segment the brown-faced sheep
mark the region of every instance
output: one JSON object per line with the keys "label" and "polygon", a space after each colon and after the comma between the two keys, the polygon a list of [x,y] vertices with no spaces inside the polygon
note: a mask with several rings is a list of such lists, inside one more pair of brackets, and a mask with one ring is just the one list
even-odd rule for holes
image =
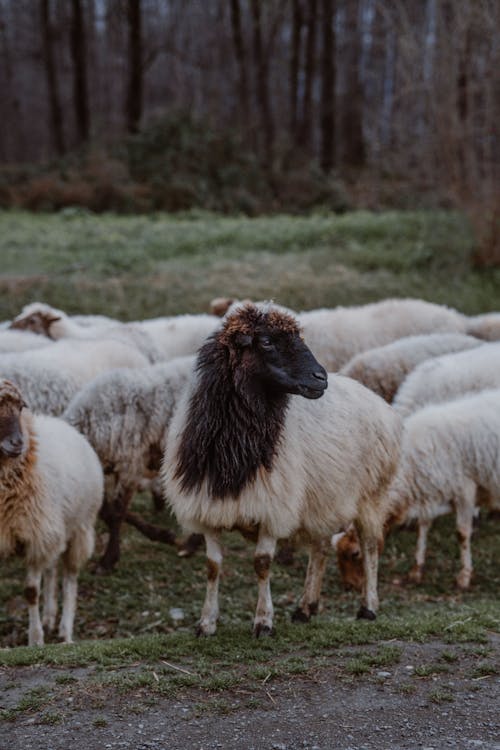
{"label": "brown-faced sheep", "polygon": [[87,441],[73,428],[63,421],[52,417],[31,415],[18,388],[4,378],[0,383],[0,556],[22,555],[26,561],[27,571],[25,594],[29,611],[29,645],[42,645],[44,640],[42,623],[39,612],[39,599],[42,575],[44,579],[43,624],[52,629],[55,625],[57,610],[57,567],[60,559],[63,565],[63,608],[58,635],[66,642],[71,643],[77,596],[77,578],[79,570],[91,555],[94,543],[94,526],[103,495],[103,474],[97,457]]}

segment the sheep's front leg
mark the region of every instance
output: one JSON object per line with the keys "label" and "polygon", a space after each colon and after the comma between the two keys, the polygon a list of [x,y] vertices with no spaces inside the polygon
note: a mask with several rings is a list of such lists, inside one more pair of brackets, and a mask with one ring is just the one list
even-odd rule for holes
{"label": "sheep's front leg", "polygon": [[425,562],[427,543],[428,534],[432,524],[431,519],[418,519],[418,528],[417,543],[415,557],[415,563],[410,571],[408,575],[409,580],[415,583],[421,583],[423,576]]}
{"label": "sheep's front leg", "polygon": [[292,616],[292,620],[296,622],[308,622],[312,616],[316,614],[318,610],[322,584],[323,579],[327,563],[330,546],[330,539],[317,540],[312,543],[310,548],[308,564],[303,593],[297,607]]}
{"label": "sheep's front leg", "polygon": [[44,571],[43,578],[43,609],[42,622],[49,632],[55,629],[57,614],[57,561],[54,565]]}
{"label": "sheep's front leg", "polygon": [[275,552],[277,540],[260,530],[254,558],[254,568],[256,572],[258,580],[258,598],[254,622],[253,631],[255,637],[272,634],[273,630],[273,607],[270,588],[270,581],[271,575],[270,571],[271,565]]}
{"label": "sheep's front leg", "polygon": [[471,551],[471,539],[475,509],[474,500],[474,490],[464,493],[468,495],[456,503],[456,523],[457,535],[460,547],[461,569],[456,579],[458,587],[465,590],[469,588],[473,569]]}
{"label": "sheep's front leg", "polygon": [[379,546],[378,539],[366,534],[362,529],[358,529],[359,534],[363,560],[364,580],[362,595],[362,604],[357,614],[357,619],[363,619],[374,620],[376,617],[376,612],[379,604],[378,599],[377,586],[378,568]]}
{"label": "sheep's front leg", "polygon": [[99,563],[100,567],[104,572],[108,572],[112,570],[118,562],[120,558],[120,538],[121,528],[134,493],[134,487],[125,487],[118,491],[110,500],[106,497],[100,512],[101,517],[107,525],[109,530],[109,537],[106,549]]}
{"label": "sheep's front leg", "polygon": [[216,631],[217,621],[219,613],[218,596],[220,576],[223,557],[219,533],[205,533],[207,564],[207,585],[205,601],[202,609],[201,618],[197,628],[197,636],[203,636],[213,635]]}
{"label": "sheep's front leg", "polygon": [[28,568],[24,593],[28,606],[29,620],[28,643],[30,646],[37,645],[43,645],[44,641],[44,637],[42,623],[40,618],[39,607],[40,587],[42,575],[41,570],[32,568]]}
{"label": "sheep's front leg", "polygon": [[65,568],[63,574],[62,588],[63,592],[63,602],[62,613],[59,628],[59,637],[66,643],[73,643],[73,630],[77,598],[77,573],[69,570]]}

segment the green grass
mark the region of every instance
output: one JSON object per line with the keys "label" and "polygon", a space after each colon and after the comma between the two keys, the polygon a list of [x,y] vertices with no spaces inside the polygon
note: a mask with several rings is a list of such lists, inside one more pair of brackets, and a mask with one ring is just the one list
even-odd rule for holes
{"label": "green grass", "polygon": [[71,208],[56,214],[0,213],[0,255],[3,264],[0,279],[0,318],[15,315],[23,304],[38,298],[72,312],[104,312],[127,320],[156,315],[204,311],[214,296],[272,298],[295,309],[369,302],[388,296],[416,296],[457,307],[470,314],[498,307],[500,270],[478,272],[471,268],[470,258],[474,248],[472,231],[462,215],[450,212],[354,212],[343,215],[319,214],[306,217],[279,216],[250,219],[222,217],[201,212],[174,215],[128,216],[94,215]]}
{"label": "green grass", "polygon": [[[498,548],[498,522],[483,520],[473,539],[474,577],[471,590],[464,594],[454,589],[454,577],[458,569],[458,551],[452,518],[441,518],[431,532],[426,577],[421,587],[403,583],[414,553],[415,533],[405,530],[390,536],[382,558],[380,576],[381,614],[373,624],[354,620],[360,596],[342,590],[333,562],[325,579],[323,605],[319,615],[309,625],[292,625],[289,621],[304,580],[306,557],[298,552],[292,567],[273,566],[276,637],[255,641],[250,634],[256,594],[251,545],[231,533],[224,538],[226,553],[221,591],[221,621],[215,638],[197,640],[193,630],[200,613],[205,587],[205,566],[202,552],[188,560],[178,558],[174,549],[150,542],[131,529],[124,530],[121,562],[113,575],[99,578],[86,569],[81,577],[74,646],[59,645],[51,638],[45,648],[27,648],[27,609],[22,597],[23,569],[21,561],[5,560],[0,584],[0,665],[8,668],[41,663],[63,670],[53,681],[58,690],[74,690],[71,668],[88,666],[97,685],[111,685],[119,691],[145,690],[160,695],[194,687],[216,693],[243,683],[263,687],[273,680],[311,672],[325,664],[338,664],[341,674],[366,673],[397,659],[398,649],[387,643],[391,639],[421,641],[436,638],[451,644],[473,642],[483,649],[491,631],[500,631]],[[298,309],[326,305],[364,303],[390,295],[424,297],[472,313],[499,307],[500,271],[477,272],[471,268],[472,233],[461,215],[444,212],[321,214],[308,217],[224,218],[198,212],[179,216],[118,217],[68,210],[59,215],[0,212],[0,318],[16,314],[24,304],[38,298],[72,312],[100,312],[131,319],[153,315],[205,310],[211,297],[225,295],[271,298]],[[173,522],[165,513],[155,517],[149,509],[149,500],[141,495],[135,504],[148,518],[170,526]],[[183,608],[184,620],[174,623],[169,613],[171,608]],[[29,695],[19,710],[30,711],[37,696]],[[369,648],[366,654],[342,653],[351,646]],[[453,652],[444,652],[440,663],[453,662]],[[18,709],[5,709],[3,718],[17,715]]]}

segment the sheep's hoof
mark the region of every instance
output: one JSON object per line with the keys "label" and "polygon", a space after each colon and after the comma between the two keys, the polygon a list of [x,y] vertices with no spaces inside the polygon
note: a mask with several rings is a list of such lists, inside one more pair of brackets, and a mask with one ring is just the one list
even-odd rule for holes
{"label": "sheep's hoof", "polygon": [[215,627],[212,631],[200,624],[199,623],[196,627],[195,632],[197,638],[201,638],[208,637],[215,635]]}
{"label": "sheep's hoof", "polygon": [[299,607],[297,607],[292,614],[291,617],[292,622],[299,623],[306,623],[310,621],[310,614],[306,613],[304,610]]}
{"label": "sheep's hoof", "polygon": [[422,565],[415,564],[411,569],[408,574],[408,579],[411,583],[420,584],[423,578],[424,566]]}
{"label": "sheep's hoof", "polygon": [[363,619],[370,620],[372,621],[376,619],[376,613],[371,610],[363,605],[364,606],[361,606],[357,614],[357,619]]}
{"label": "sheep's hoof", "polygon": [[256,638],[273,636],[275,632],[273,628],[267,625],[260,623],[256,623],[258,624],[254,625],[253,632],[254,637]]}

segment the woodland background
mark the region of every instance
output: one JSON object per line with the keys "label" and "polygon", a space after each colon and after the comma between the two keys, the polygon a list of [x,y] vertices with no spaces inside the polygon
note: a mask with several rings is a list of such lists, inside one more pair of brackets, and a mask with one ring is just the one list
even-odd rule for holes
{"label": "woodland background", "polygon": [[351,208],[462,208],[470,217],[477,233],[476,261],[480,265],[499,264],[500,148],[500,2],[494,0],[88,0],[0,0],[0,206],[49,211],[75,205],[95,211],[142,212],[199,208],[251,216],[271,212],[302,212],[318,208],[343,212]]}

